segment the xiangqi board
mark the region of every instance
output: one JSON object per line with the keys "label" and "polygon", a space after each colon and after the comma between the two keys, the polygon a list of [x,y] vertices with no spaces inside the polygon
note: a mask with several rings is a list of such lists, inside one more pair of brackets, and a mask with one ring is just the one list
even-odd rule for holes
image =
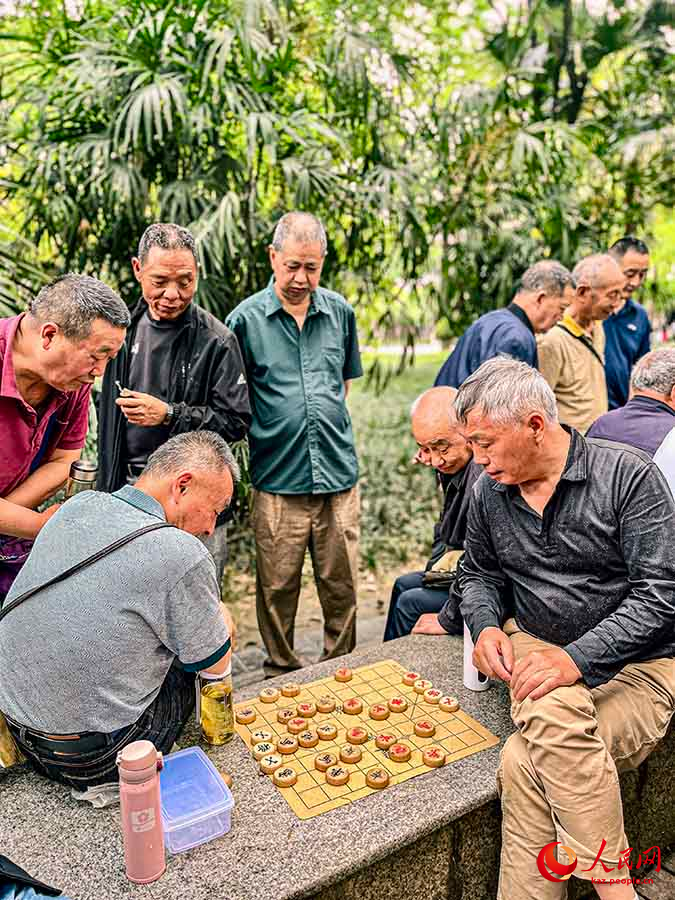
{"label": "xiangqi board", "polygon": [[[258,697],[235,705],[235,715],[247,708],[255,713],[254,720],[243,724],[237,721],[235,728],[251,752],[253,748],[253,735],[260,731],[270,733],[272,745],[293,733],[290,727],[298,715],[298,707],[308,704],[316,706],[322,698],[331,697],[335,702],[335,710],[306,716],[306,730],[316,732],[317,726],[332,725],[338,731],[336,736],[310,747],[299,746],[294,752],[281,754],[275,749],[270,754],[282,757],[281,773],[290,766],[297,774],[297,781],[291,786],[277,788],[299,818],[307,819],[379,792],[366,784],[366,773],[375,769],[389,773],[388,789],[415,776],[436,771],[434,766],[423,761],[424,748],[439,747],[446,754],[445,765],[496,745],[499,739],[461,709],[449,713],[429,702],[413,686],[402,683],[407,670],[391,659],[378,663],[354,669],[349,680],[340,682],[332,675],[317,681],[301,685],[299,693],[291,697],[280,695],[271,702],[264,702]],[[315,768],[315,757],[332,753],[337,759],[336,767],[349,771],[347,784],[328,784],[327,772]],[[361,727],[367,731],[367,738],[358,744],[362,757],[356,762],[340,761],[340,749],[348,744],[346,736],[348,730]],[[382,744],[385,734],[411,749],[410,758],[402,763],[390,757],[389,750],[376,747],[378,735]],[[368,714],[371,706],[386,706],[398,696],[408,702],[404,711],[391,710],[386,719],[374,719]],[[419,731],[426,731],[420,725],[430,725],[435,729],[432,736],[426,737],[414,732],[416,723]],[[279,710],[289,710],[287,722],[278,721]],[[344,708],[359,709],[359,700],[363,704],[360,712],[349,714]],[[443,691],[442,683],[433,686]]]}

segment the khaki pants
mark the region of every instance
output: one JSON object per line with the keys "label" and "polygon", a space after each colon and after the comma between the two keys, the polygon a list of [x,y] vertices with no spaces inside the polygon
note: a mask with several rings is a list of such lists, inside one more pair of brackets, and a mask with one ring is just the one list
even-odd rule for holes
{"label": "khaki pants", "polygon": [[[607,843],[600,860],[609,868],[617,868],[619,857],[630,845],[625,834],[618,772],[637,767],[649,754],[666,732],[675,706],[675,659],[661,659],[627,665],[614,679],[592,690],[581,683],[558,688],[538,700],[512,701],[511,716],[519,730],[504,745],[497,777],[503,815],[499,900],[565,900],[566,882],[559,884],[546,881],[537,868],[537,855],[545,845],[555,840],[571,848],[579,859],[573,876],[585,879],[610,877],[598,862],[589,873],[604,839]],[[518,660],[532,651],[552,646],[519,630],[512,618],[503,625]],[[625,867],[612,877],[631,877]],[[560,861],[569,862],[563,850]]]}
{"label": "khaki pants", "polygon": [[304,665],[294,651],[294,626],[298,603],[305,552],[309,547],[318,594],[324,617],[324,647],[321,659],[329,659],[351,652],[356,644],[356,600],[358,565],[359,516],[359,494],[357,486],[345,492],[317,495],[282,495],[253,490],[253,522],[256,544],[257,575],[256,602],[258,625],[268,653],[265,668],[268,675],[299,668]]}

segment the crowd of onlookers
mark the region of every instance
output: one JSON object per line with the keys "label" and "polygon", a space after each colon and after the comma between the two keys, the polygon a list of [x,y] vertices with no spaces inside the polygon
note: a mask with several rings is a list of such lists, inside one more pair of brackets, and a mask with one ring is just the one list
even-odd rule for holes
{"label": "crowd of onlookers", "polygon": [[[117,750],[140,737],[170,750],[194,704],[194,672],[224,674],[230,666],[235,623],[218,599],[227,511],[240,473],[228,443],[248,437],[256,559],[256,608],[268,676],[293,672],[304,664],[293,643],[303,561],[309,549],[324,619],[323,660],[349,653],[355,647],[359,525],[358,465],[346,399],[351,381],[362,374],[355,315],[343,297],[319,284],[328,242],[322,224],[309,213],[289,213],[279,220],[270,247],[271,280],[221,322],[196,305],[198,266],[194,238],[182,226],[155,223],[144,232],[132,264],[141,294],[132,312],[110,288],[88,276],[66,275],[40,291],[24,314],[0,321],[0,708],[15,742],[37,771],[79,790],[115,779]],[[498,777],[505,814],[500,899],[519,900],[534,870],[535,848],[562,835],[579,860],[615,865],[626,845],[616,769],[638,764],[666,732],[675,699],[675,565],[671,552],[675,504],[675,348],[650,349],[650,319],[635,297],[649,270],[649,251],[642,241],[626,236],[603,253],[584,258],[570,271],[556,261],[538,261],[523,274],[509,306],[483,315],[460,338],[432,386],[417,399],[411,412],[418,463],[435,468],[444,499],[427,570],[400,576],[394,585],[384,636],[459,634],[467,626],[475,643],[474,662],[486,675],[509,683],[516,733],[505,744]],[[65,481],[84,444],[92,382],[101,377],[98,486],[44,512],[36,511]],[[595,890],[607,900],[633,896],[610,885]]]}

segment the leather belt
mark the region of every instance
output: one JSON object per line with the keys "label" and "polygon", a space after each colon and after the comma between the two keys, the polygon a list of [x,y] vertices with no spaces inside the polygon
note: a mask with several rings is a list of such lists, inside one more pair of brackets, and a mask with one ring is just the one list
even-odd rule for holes
{"label": "leather belt", "polygon": [[109,744],[110,740],[109,736],[103,733],[87,732],[77,735],[51,736],[30,729],[5,716],[8,722],[18,733],[20,741],[35,749],[47,750],[52,753],[69,754],[80,754],[106,748]]}

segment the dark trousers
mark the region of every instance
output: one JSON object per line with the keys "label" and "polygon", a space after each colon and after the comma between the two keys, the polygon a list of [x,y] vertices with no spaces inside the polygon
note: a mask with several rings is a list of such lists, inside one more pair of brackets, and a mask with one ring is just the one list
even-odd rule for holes
{"label": "dark trousers", "polygon": [[115,781],[119,778],[116,763],[117,754],[125,745],[138,740],[149,740],[163,753],[169,752],[194,708],[195,700],[195,673],[186,673],[178,663],[173,664],[168,673],[157,697],[136,722],[110,734],[100,735],[103,745],[98,749],[82,753],[59,754],[35,744],[31,732],[8,721],[8,726],[17,744],[31,765],[38,773],[75,789],[84,790],[88,787]]}
{"label": "dark trousers", "polygon": [[422,583],[424,572],[413,572],[397,577],[393,587],[383,641],[388,641],[410,634],[419,617],[426,613],[438,613],[447,601],[449,592],[447,587],[439,588],[424,587]]}

